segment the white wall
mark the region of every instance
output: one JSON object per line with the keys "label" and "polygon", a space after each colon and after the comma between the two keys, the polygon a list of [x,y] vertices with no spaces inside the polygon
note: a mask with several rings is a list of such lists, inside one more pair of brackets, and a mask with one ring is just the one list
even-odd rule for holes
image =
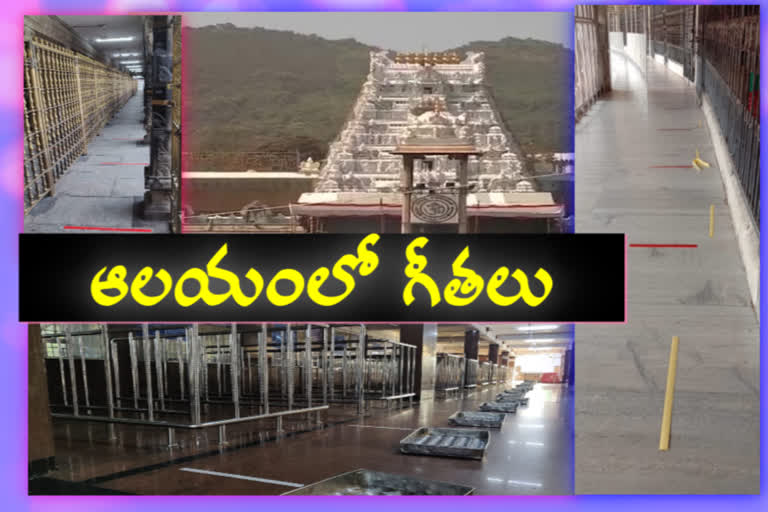
{"label": "white wall", "polygon": [[623,39],[623,33],[619,32],[609,32],[609,42],[610,48],[616,50],[623,51],[624,46]]}
{"label": "white wall", "polygon": [[647,39],[645,34],[627,33],[627,44],[624,48],[625,53],[642,71],[645,74],[647,70],[647,60],[646,55]]}
{"label": "white wall", "polygon": [[647,42],[646,34],[627,33],[627,43],[625,47],[623,33],[619,32],[609,32],[610,46],[612,50],[619,51],[625,54],[633,63],[639,67],[644,75],[647,70],[646,48]]}

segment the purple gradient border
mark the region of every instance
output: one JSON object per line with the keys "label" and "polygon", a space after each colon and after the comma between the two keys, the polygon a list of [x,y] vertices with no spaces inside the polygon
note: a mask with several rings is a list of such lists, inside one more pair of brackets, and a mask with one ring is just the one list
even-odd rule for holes
{"label": "purple gradient border", "polygon": [[[25,0],[4,4],[0,18],[0,76],[6,77],[0,94],[0,219],[0,233],[5,249],[0,256],[1,280],[7,293],[0,298],[0,343],[5,352],[0,373],[0,389],[6,390],[0,429],[0,438],[5,447],[0,458],[0,495],[4,498],[2,509],[12,511],[22,510],[43,511],[161,511],[210,512],[211,507],[216,507],[217,512],[251,510],[261,506],[275,506],[287,511],[310,507],[315,511],[357,510],[361,505],[371,512],[385,511],[394,506],[414,510],[418,507],[438,507],[444,512],[459,512],[472,502],[471,506],[536,508],[536,512],[606,511],[645,512],[650,508],[661,510],[695,507],[698,512],[747,511],[768,510],[768,499],[756,496],[613,496],[426,498],[315,497],[311,498],[250,497],[27,497],[27,374],[26,329],[18,321],[18,234],[22,229],[22,148],[23,144],[22,95],[23,14],[126,14],[134,12],[247,11],[322,11],[335,10],[358,11],[410,10],[415,11],[539,11],[572,10],[576,0],[513,1],[509,0],[319,0],[295,1],[258,0],[252,1],[222,0]],[[764,16],[761,20],[761,45],[765,48],[768,41],[768,28]],[[765,278],[761,272],[761,320],[766,306]],[[613,1],[604,3],[636,3],[653,4],[676,3],[738,3],[734,2],[633,2]],[[761,488],[766,489],[765,459],[761,458]],[[761,101],[761,124],[765,123],[768,103]],[[766,421],[761,421],[761,446],[766,441]],[[761,369],[768,367],[766,351],[761,350]],[[761,419],[765,420],[765,394],[761,394]],[[766,389],[766,372],[761,370],[761,388]],[[766,74],[768,59],[761,60],[761,74]],[[764,80],[759,91],[764,98],[768,83]],[[767,207],[761,205],[761,217],[765,219]],[[767,142],[763,139],[760,152],[765,152]],[[761,321],[761,343],[765,333]],[[765,249],[761,246],[761,261]]]}

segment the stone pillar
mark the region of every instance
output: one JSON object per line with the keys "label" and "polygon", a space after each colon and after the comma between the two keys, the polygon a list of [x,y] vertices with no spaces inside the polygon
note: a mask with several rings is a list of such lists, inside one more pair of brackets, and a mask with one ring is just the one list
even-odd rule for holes
{"label": "stone pillar", "polygon": [[29,324],[28,329],[28,460],[29,477],[44,475],[55,468],[55,449],[49,405],[48,383],[45,365],[45,355],[42,342],[40,324]]}
{"label": "stone pillar", "polygon": [[474,363],[469,362],[470,359],[479,361],[479,331],[475,329],[471,329],[466,331],[465,330],[464,352],[465,360],[465,386],[472,386],[477,384],[477,377],[476,373],[470,371],[470,365]]}
{"label": "stone pillar", "polygon": [[475,329],[470,329],[465,332],[464,352],[466,359],[478,359],[479,347],[479,331]]}
{"label": "stone pillar", "polygon": [[411,233],[411,194],[413,187],[413,173],[414,157],[409,155],[403,155],[403,168],[401,172],[401,188],[403,192],[402,197],[401,222],[401,233]]}
{"label": "stone pillar", "polygon": [[565,351],[563,364],[564,370],[563,382],[570,386],[574,386],[574,354],[573,347]]}
{"label": "stone pillar", "polygon": [[140,144],[150,144],[152,123],[152,101],[151,70],[152,40],[152,28],[153,22],[151,16],[145,16],[143,24],[144,45],[143,64],[144,91],[142,91],[144,103],[144,117],[143,122],[145,130],[145,135]]}
{"label": "stone pillar", "polygon": [[423,348],[422,344],[423,334],[423,324],[405,324],[400,326],[400,342],[416,346],[414,386],[415,387],[414,392],[418,400],[421,392],[421,384],[422,364],[421,366]]}
{"label": "stone pillar", "polygon": [[153,49],[151,59],[151,113],[150,162],[145,168],[144,181],[145,190],[143,208],[144,219],[163,220],[171,220],[171,195],[173,186],[171,144],[172,120],[172,90],[170,86],[173,79],[173,16],[153,16],[153,32],[152,39]]}
{"label": "stone pillar", "polygon": [[493,343],[492,342],[489,346],[488,360],[493,364],[498,364],[499,360],[498,361],[499,351],[499,344]]}
{"label": "stone pillar", "polygon": [[509,351],[502,351],[500,357],[500,362],[501,366],[509,366]]}
{"label": "stone pillar", "polygon": [[467,199],[468,189],[468,179],[467,175],[468,155],[462,155],[458,157],[457,175],[459,188],[458,203],[458,233],[463,234],[468,233]]}

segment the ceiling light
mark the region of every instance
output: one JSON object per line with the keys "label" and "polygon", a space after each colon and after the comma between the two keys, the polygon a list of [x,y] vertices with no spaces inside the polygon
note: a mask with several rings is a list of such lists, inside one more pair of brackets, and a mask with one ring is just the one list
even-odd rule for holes
{"label": "ceiling light", "polygon": [[556,324],[542,324],[540,325],[531,325],[518,327],[518,331],[547,331],[556,330],[560,326]]}
{"label": "ceiling light", "polygon": [[131,41],[135,38],[132,36],[128,36],[126,37],[104,38],[97,38],[93,40],[98,43],[120,42]]}
{"label": "ceiling light", "polygon": [[555,338],[530,338],[523,341],[530,343],[535,343],[533,344],[540,343],[549,343],[557,341]]}
{"label": "ceiling light", "polygon": [[123,64],[139,64],[142,62],[139,60],[125,60],[120,62]]}
{"label": "ceiling light", "polygon": [[116,57],[132,57],[139,56],[139,53],[114,53],[113,56]]}

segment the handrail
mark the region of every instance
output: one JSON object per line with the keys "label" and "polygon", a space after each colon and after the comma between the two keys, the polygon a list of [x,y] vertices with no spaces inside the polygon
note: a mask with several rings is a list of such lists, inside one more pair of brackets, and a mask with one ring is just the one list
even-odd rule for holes
{"label": "handrail", "polygon": [[323,405],[309,408],[295,409],[266,414],[206,422],[198,424],[187,424],[158,421],[141,420],[129,418],[112,418],[100,416],[86,416],[57,413],[52,413],[51,416],[57,418],[84,421],[89,421],[107,423],[130,424],[167,428],[196,429],[207,428],[258,420],[281,417],[296,414],[315,412],[328,409],[329,405]]}

